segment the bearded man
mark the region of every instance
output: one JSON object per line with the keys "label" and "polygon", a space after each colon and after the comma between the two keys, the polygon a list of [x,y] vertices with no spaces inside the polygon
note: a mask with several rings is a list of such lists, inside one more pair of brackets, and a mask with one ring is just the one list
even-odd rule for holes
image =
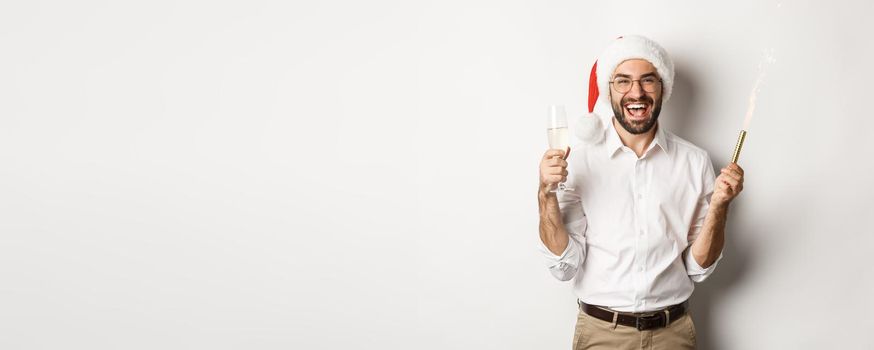
{"label": "bearded man", "polygon": [[[541,161],[538,197],[540,216],[540,249],[547,261],[549,271],[560,281],[572,281],[574,291],[578,298],[579,314],[573,339],[573,349],[694,349],[696,345],[694,325],[687,306],[696,282],[701,282],[712,273],[722,255],[724,231],[729,204],[743,190],[744,170],[732,162],[716,177],[707,152],[667,131],[659,122],[661,108],[671,95],[674,78],[674,66],[665,50],[655,42],[642,36],[625,36],[614,41],[603,53],[593,69],[590,97],[612,106],[613,116],[604,125],[598,143],[572,146],[573,151],[553,149],[546,151]],[[568,190],[554,191],[560,182],[566,182]]]}

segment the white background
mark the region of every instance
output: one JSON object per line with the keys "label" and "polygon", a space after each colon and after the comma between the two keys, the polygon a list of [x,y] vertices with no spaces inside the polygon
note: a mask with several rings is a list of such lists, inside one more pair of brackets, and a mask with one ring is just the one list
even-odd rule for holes
{"label": "white background", "polygon": [[626,2],[526,1],[336,1],[302,2],[228,1],[49,1],[3,1],[0,15],[0,348],[14,349],[568,349],[577,312],[569,284],[552,279],[537,251],[536,165],[546,147],[545,106],[565,103],[572,118],[584,113],[588,71],[596,57],[615,36],[637,33],[651,37],[667,48],[677,64],[676,91],[660,117],[669,129],[709,151],[717,169],[728,162],[763,53],[772,48],[776,59],[766,78],[740,163],[747,171],[745,190],[731,210],[724,258],[715,274],[695,291],[693,311],[702,349],[869,349],[873,347],[872,194],[872,21],[873,4],[858,1]]}

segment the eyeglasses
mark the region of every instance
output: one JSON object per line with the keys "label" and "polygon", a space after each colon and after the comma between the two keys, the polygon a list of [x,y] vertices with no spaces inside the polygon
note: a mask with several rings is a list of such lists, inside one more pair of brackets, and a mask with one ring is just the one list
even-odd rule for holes
{"label": "eyeglasses", "polygon": [[619,77],[610,82],[616,92],[623,94],[629,92],[632,88],[634,81],[638,82],[645,92],[655,92],[662,80],[655,77],[646,77],[641,79],[633,80],[629,78]]}

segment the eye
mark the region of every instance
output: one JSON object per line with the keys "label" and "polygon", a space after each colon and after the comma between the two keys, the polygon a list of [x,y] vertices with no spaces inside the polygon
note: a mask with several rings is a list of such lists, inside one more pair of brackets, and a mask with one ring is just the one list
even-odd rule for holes
{"label": "eye", "polygon": [[656,83],[657,83],[657,79],[653,77],[648,77],[643,79],[642,78],[642,83],[645,84],[652,85]]}
{"label": "eye", "polygon": [[619,78],[614,80],[614,83],[620,86],[622,86],[627,85],[631,83],[631,80],[626,78]]}

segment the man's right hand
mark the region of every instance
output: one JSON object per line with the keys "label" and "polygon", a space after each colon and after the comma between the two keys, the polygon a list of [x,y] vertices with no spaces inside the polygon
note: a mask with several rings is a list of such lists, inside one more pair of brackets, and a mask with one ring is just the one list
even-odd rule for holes
{"label": "man's right hand", "polygon": [[540,194],[548,194],[557,187],[559,183],[566,181],[568,173],[566,169],[568,165],[565,155],[568,150],[550,149],[545,152],[540,164]]}

